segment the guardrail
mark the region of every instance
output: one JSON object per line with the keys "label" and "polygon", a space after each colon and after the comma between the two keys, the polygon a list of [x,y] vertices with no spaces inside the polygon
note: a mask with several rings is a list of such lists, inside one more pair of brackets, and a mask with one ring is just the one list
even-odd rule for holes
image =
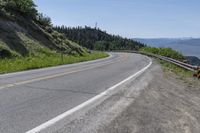
{"label": "guardrail", "polygon": [[117,52],[121,52],[136,53],[141,54],[153,57],[155,57],[162,60],[172,63],[187,70],[191,71],[195,74],[193,75],[200,79],[200,66],[194,66],[180,61],[167,57],[154,54],[145,52],[135,51],[123,50],[119,50],[121,51],[114,51]]}
{"label": "guardrail", "polygon": [[178,66],[193,72],[197,72],[196,71],[198,68],[198,66],[194,66],[180,61],[167,57],[153,54],[149,53],[142,52],[138,52],[138,53],[150,56],[155,57],[160,59],[174,64]]}

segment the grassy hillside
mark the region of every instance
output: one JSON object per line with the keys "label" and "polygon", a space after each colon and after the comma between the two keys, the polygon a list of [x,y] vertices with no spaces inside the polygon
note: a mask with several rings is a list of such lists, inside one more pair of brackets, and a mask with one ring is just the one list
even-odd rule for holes
{"label": "grassy hillside", "polygon": [[61,51],[67,54],[81,54],[85,52],[85,50],[77,44],[68,40],[61,34],[53,30],[49,30],[48,27],[41,28],[37,23],[31,20],[28,20],[24,18],[23,17],[19,18],[12,17],[12,19],[7,18],[9,17],[4,17],[0,16],[0,52],[1,50],[0,56],[3,57],[21,56],[30,55],[37,55],[41,50],[42,49],[46,49],[50,51],[53,50],[59,52]]}
{"label": "grassy hillside", "polygon": [[73,28],[69,28],[64,26],[58,27],[60,26],[54,28],[54,29],[62,33],[64,33],[67,38],[76,42],[85,47],[89,49],[100,50],[137,50],[142,47],[144,46],[144,45],[138,42],[131,40],[132,39],[123,38],[119,36],[111,35],[107,33],[106,32],[96,28],[87,27],[83,28],[81,27]]}
{"label": "grassy hillside", "polygon": [[86,52],[84,49],[77,44],[65,38],[65,36],[52,29],[51,21],[50,18],[46,17],[39,13],[38,13],[32,0],[17,0],[19,1],[12,0],[8,1],[4,0],[1,0],[0,3],[0,52],[0,58],[6,58],[39,54],[42,50],[40,49],[45,49],[45,51],[50,51],[62,52],[69,55],[74,54],[78,54],[80,55]]}
{"label": "grassy hillside", "polygon": [[101,58],[108,56],[107,54],[98,52],[90,52],[85,48],[70,40],[65,37],[65,35],[54,30],[50,18],[45,16],[37,11],[35,7],[36,7],[32,0],[0,0],[0,73],[4,73],[37,68],[52,66],[71,63],[90,60]]}

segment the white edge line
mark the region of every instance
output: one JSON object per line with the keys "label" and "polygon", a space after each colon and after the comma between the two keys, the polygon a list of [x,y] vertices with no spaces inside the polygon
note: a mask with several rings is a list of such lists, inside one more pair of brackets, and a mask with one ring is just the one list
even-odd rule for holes
{"label": "white edge line", "polygon": [[109,88],[105,91],[96,96],[81,104],[67,111],[62,114],[61,114],[54,118],[34,128],[26,132],[27,133],[37,133],[51,126],[61,120],[68,116],[85,107],[86,106],[87,106],[92,103],[104,96],[106,96],[109,92],[113,90],[122,84],[128,81],[133,78],[137,77],[138,76],[148,69],[152,64],[152,60],[148,57],[146,58],[149,58],[150,62],[148,65],[136,73],[127,78],[113,86]]}

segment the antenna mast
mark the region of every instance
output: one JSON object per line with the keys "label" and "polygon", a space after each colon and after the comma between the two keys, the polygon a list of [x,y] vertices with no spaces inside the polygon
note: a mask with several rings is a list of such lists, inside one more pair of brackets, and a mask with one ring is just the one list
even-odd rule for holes
{"label": "antenna mast", "polygon": [[98,27],[98,23],[96,21],[95,25],[95,29],[99,28]]}

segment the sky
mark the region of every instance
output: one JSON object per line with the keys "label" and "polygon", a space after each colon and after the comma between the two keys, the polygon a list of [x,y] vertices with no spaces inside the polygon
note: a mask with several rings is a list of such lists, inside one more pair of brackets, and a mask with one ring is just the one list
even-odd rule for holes
{"label": "sky", "polygon": [[33,0],[37,6],[38,11],[50,17],[51,17],[53,25],[64,25],[70,27],[83,26],[87,25],[88,26],[94,27],[96,22],[99,28],[106,31],[111,34],[120,35],[124,37],[133,38],[171,38],[188,37],[192,37],[196,38],[200,37],[200,0]]}

